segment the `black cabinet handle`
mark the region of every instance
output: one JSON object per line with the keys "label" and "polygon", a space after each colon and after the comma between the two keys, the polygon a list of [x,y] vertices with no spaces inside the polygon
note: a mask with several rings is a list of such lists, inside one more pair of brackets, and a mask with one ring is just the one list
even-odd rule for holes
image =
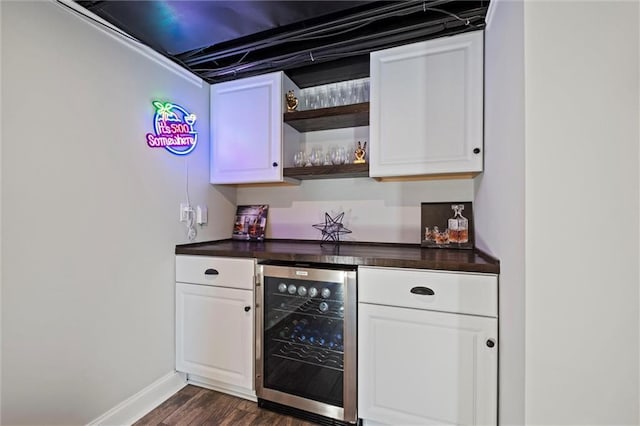
{"label": "black cabinet handle", "polygon": [[206,275],[217,275],[220,273],[215,269],[209,268],[211,269],[207,269],[204,273]]}
{"label": "black cabinet handle", "polygon": [[431,296],[435,294],[433,290],[427,287],[416,286],[411,289],[410,292],[414,294],[421,295],[427,295]]}
{"label": "black cabinet handle", "polygon": [[480,148],[477,148],[477,147],[473,149],[473,153],[475,154],[479,154],[481,152]]}
{"label": "black cabinet handle", "polygon": [[278,163],[277,162],[273,162],[272,165],[274,167],[278,167]]}
{"label": "black cabinet handle", "polygon": [[245,306],[244,309],[245,312],[249,312],[251,308],[250,306]]}
{"label": "black cabinet handle", "polygon": [[492,339],[488,339],[486,342],[487,347],[492,348],[495,346],[495,341]]}

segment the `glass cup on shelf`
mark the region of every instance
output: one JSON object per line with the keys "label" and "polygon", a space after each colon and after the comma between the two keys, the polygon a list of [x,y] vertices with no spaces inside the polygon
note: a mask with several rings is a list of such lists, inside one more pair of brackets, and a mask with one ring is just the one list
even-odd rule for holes
{"label": "glass cup on shelf", "polygon": [[302,106],[304,110],[309,110],[317,108],[317,93],[314,87],[306,88],[301,91],[302,101]]}
{"label": "glass cup on shelf", "polygon": [[300,90],[298,95],[299,103],[299,110],[306,110],[311,109],[310,106],[310,93],[307,89],[304,89]]}
{"label": "glass cup on shelf", "polygon": [[369,79],[363,79],[362,84],[362,97],[361,102],[369,102],[370,100],[370,86]]}
{"label": "glass cup on shelf", "polygon": [[317,97],[316,95],[317,103],[316,108],[325,108],[329,106],[328,103],[328,94],[327,87],[325,86],[320,86],[316,88],[317,92]]}
{"label": "glass cup on shelf", "polygon": [[303,151],[299,151],[294,154],[294,159],[293,157],[295,167],[301,167],[305,166],[307,162],[306,153]]}
{"label": "glass cup on shelf", "polygon": [[362,79],[355,82],[355,86],[354,103],[360,103],[369,102],[369,83],[368,79]]}
{"label": "glass cup on shelf", "polygon": [[327,107],[332,107],[339,106],[340,104],[340,95],[339,88],[337,83],[334,83],[327,85],[328,104],[327,102]]}
{"label": "glass cup on shelf", "polygon": [[324,162],[324,158],[325,158],[321,147],[314,147],[311,152],[309,156],[310,163],[314,166],[319,166],[323,164]]}
{"label": "glass cup on shelf", "polygon": [[348,105],[352,103],[352,94],[353,92],[352,81],[344,81],[341,83],[340,94],[341,104],[344,105]]}
{"label": "glass cup on shelf", "polygon": [[331,150],[331,160],[332,164],[336,165],[340,165],[346,163],[347,159],[346,154],[344,147],[333,147]]}
{"label": "glass cup on shelf", "polygon": [[323,165],[328,166],[333,164],[332,162],[331,155],[330,153],[326,153],[324,157],[324,160]]}
{"label": "glass cup on shelf", "polygon": [[339,83],[339,90],[338,88],[339,96],[339,105],[347,105],[350,103],[349,100],[349,90],[348,83],[350,82],[344,81]]}

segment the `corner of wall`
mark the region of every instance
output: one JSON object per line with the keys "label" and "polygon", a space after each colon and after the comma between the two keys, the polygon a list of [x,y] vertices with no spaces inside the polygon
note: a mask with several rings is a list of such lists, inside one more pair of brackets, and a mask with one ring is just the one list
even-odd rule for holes
{"label": "corner of wall", "polygon": [[493,18],[499,2],[501,0],[491,0],[488,7],[487,12],[485,16],[485,31],[490,31],[492,26]]}
{"label": "corner of wall", "polygon": [[[1,245],[2,239],[2,134],[0,131],[0,424],[3,424],[2,417],[2,382],[3,384],[2,375],[2,300],[2,243]],[[0,54],[0,129],[3,129],[2,122],[2,87],[4,86],[2,83],[2,55]],[[2,28],[2,16],[3,2],[0,2],[0,28]],[[0,48],[2,45],[2,33],[0,30]],[[0,52],[4,51],[0,49]]]}
{"label": "corner of wall", "polygon": [[55,0],[56,4],[66,11],[79,18],[96,29],[108,35],[120,43],[151,60],[160,66],[191,83],[198,87],[204,87],[205,82],[199,77],[173,62],[146,45],[136,39],[132,36],[122,31],[100,17],[87,10],[71,0]]}
{"label": "corner of wall", "polygon": [[107,425],[129,425],[136,422],[186,385],[186,380],[183,374],[173,371],[162,377],[139,392],[122,402],[94,420],[88,423],[88,426]]}

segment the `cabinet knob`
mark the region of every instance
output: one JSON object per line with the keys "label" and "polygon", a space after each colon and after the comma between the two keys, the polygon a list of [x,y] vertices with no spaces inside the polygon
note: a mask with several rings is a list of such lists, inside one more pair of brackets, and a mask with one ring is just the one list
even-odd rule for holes
{"label": "cabinet knob", "polygon": [[245,306],[244,309],[245,312],[249,312],[251,309],[251,307],[249,306]]}
{"label": "cabinet knob", "polygon": [[426,287],[415,286],[409,291],[414,294],[421,295],[427,295],[432,296],[436,293],[430,288]]}
{"label": "cabinet knob", "polygon": [[476,148],[473,149],[473,153],[475,154],[479,154],[481,151],[481,149],[476,147]]}
{"label": "cabinet knob", "polygon": [[492,339],[488,339],[486,342],[487,347],[492,348],[495,346],[495,341]]}
{"label": "cabinet knob", "polygon": [[217,275],[220,273],[215,269],[210,268],[206,270],[205,270],[204,274],[207,275]]}
{"label": "cabinet knob", "polygon": [[274,167],[278,167],[278,163],[277,162],[273,162],[272,165]]}

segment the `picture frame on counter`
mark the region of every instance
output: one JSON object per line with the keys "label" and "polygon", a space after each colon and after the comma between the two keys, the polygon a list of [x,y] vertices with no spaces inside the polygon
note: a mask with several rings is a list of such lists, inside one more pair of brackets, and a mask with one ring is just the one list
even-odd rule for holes
{"label": "picture frame on counter", "polygon": [[432,248],[461,249],[474,249],[474,228],[473,209],[472,202],[463,202],[453,201],[451,202],[429,203],[425,202],[421,203],[421,247]]}
{"label": "picture frame on counter", "polygon": [[264,240],[267,223],[268,210],[269,206],[267,205],[242,205],[237,207],[232,234],[232,239],[243,240],[251,240],[260,241]]}

